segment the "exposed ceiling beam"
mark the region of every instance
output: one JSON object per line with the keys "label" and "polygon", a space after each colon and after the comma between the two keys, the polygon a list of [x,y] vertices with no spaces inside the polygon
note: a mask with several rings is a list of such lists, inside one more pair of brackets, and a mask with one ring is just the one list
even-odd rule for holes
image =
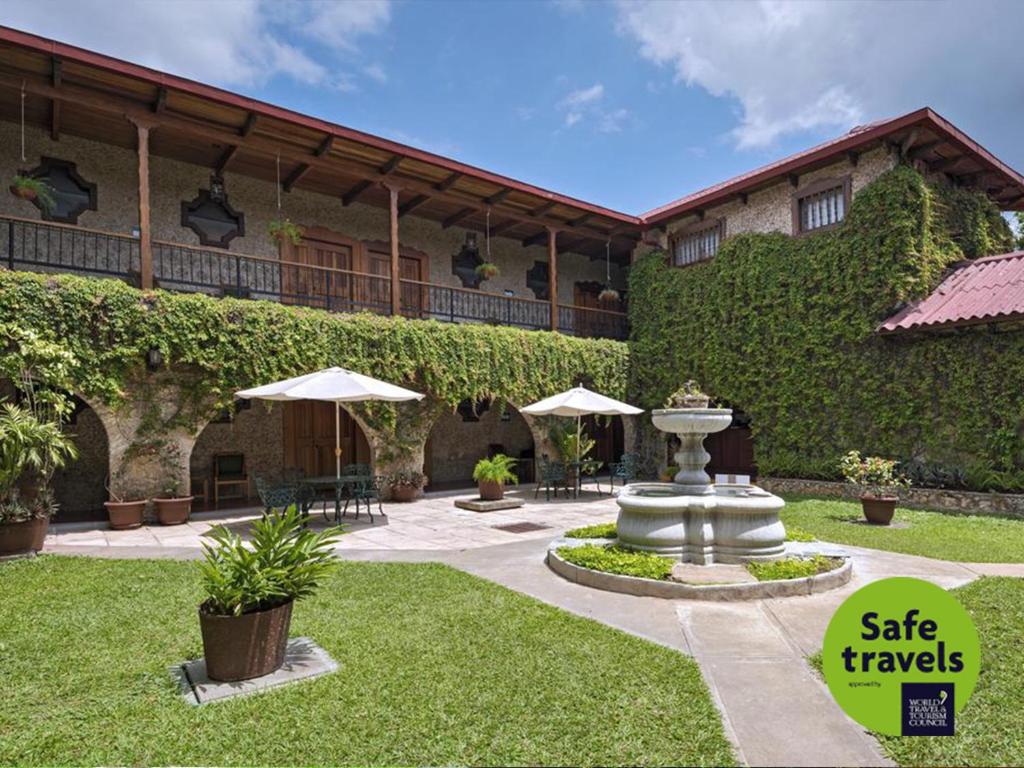
{"label": "exposed ceiling beam", "polygon": [[231,144],[227,146],[222,153],[215,166],[216,175],[220,176],[223,175],[228,165],[235,156],[239,149],[238,145]]}
{"label": "exposed ceiling beam", "polygon": [[945,142],[942,140],[934,140],[920,145],[905,154],[909,159],[913,160],[921,158],[929,152]]}
{"label": "exposed ceiling beam", "polygon": [[532,217],[539,217],[544,215],[554,208],[558,203],[555,201],[549,201],[529,211],[529,215]]}
{"label": "exposed ceiling beam", "polygon": [[452,187],[463,175],[461,172],[454,172],[440,182],[436,184],[436,189],[442,192],[446,191]]}
{"label": "exposed ceiling beam", "polygon": [[430,200],[429,196],[425,194],[421,194],[414,197],[402,205],[398,209],[398,216],[401,217],[406,215]]}
{"label": "exposed ceiling beam", "polygon": [[[60,136],[61,122],[61,101],[58,99],[51,99],[50,106],[50,133],[52,141],[58,141]],[[61,85],[62,73],[62,64],[60,59],[56,57],[51,57],[51,84],[54,89],[59,89]]]}
{"label": "exposed ceiling beam", "polygon": [[913,128],[899,144],[899,152],[901,156],[906,156],[917,140],[919,132],[917,128]]}
{"label": "exposed ceiling beam", "polygon": [[997,201],[1000,205],[1003,205],[1009,207],[1014,205],[1018,203],[1024,199],[1024,193],[1020,193],[1010,197],[1001,199]]}
{"label": "exposed ceiling beam", "polygon": [[247,137],[252,134],[256,126],[258,120],[258,116],[255,112],[250,112],[247,117],[247,118],[240,131],[240,135],[243,137]]}
{"label": "exposed ceiling beam", "polygon": [[937,161],[929,163],[929,170],[936,172],[943,172],[953,167],[966,158],[966,155],[957,155],[955,156],[941,159]]}
{"label": "exposed ceiling beam", "polygon": [[520,224],[519,220],[510,219],[494,225],[490,229],[490,235],[495,236],[512,228]]}
{"label": "exposed ceiling beam", "polygon": [[398,167],[404,158],[400,155],[394,155],[385,163],[379,167],[379,173],[385,176],[389,175],[398,169]]}
{"label": "exposed ceiling beam", "polygon": [[162,86],[158,88],[156,100],[154,101],[152,109],[154,113],[159,114],[163,112],[166,107],[166,105],[168,94],[168,89]]}
{"label": "exposed ceiling beam", "polygon": [[584,213],[584,214],[569,221],[568,224],[571,227],[576,227],[580,226],[585,223],[592,218],[593,214],[589,213]]}
{"label": "exposed ceiling beam", "polygon": [[505,200],[512,191],[510,188],[503,188],[496,193],[484,199],[484,202],[489,205],[495,205]]}
{"label": "exposed ceiling beam", "polygon": [[290,192],[293,188],[311,169],[310,164],[303,163],[296,166],[288,176],[282,183],[283,190],[286,192]]}
{"label": "exposed ceiling beam", "polygon": [[333,146],[334,140],[334,135],[327,135],[325,138],[317,148],[313,154],[317,157],[322,157],[328,153],[329,153]]}
{"label": "exposed ceiling beam", "polygon": [[442,228],[447,229],[477,212],[478,209],[471,207],[465,207],[445,219],[442,223]]}
{"label": "exposed ceiling beam", "polygon": [[347,207],[352,204],[355,200],[373,184],[373,182],[368,180],[363,180],[355,184],[341,196],[343,206]]}

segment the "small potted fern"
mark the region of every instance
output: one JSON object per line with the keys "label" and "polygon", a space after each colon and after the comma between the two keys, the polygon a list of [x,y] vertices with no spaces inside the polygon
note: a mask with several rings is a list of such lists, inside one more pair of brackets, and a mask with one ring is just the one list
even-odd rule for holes
{"label": "small potted fern", "polygon": [[479,459],[473,471],[473,480],[478,482],[479,495],[481,500],[490,501],[502,500],[504,492],[504,485],[507,483],[518,484],[518,479],[511,469],[516,463],[516,459],[500,453],[488,458]]}
{"label": "small potted fern", "polygon": [[281,244],[289,242],[293,245],[297,245],[301,244],[303,237],[303,232],[301,228],[295,224],[288,218],[271,220],[268,226],[268,233],[273,240]]}
{"label": "small potted fern", "polygon": [[338,527],[316,532],[304,526],[303,517],[293,505],[282,514],[271,514],[253,523],[251,541],[246,545],[239,535],[224,527],[217,527],[209,533],[212,543],[204,543],[204,558],[199,567],[206,598],[199,608],[199,617],[207,674],[212,680],[239,681],[267,675],[281,667],[284,662],[294,602],[313,595],[336,562],[334,546],[342,531]]}
{"label": "small potted fern", "polygon": [[483,280],[488,280],[492,279],[500,274],[500,269],[494,262],[484,262],[475,267],[475,272],[478,277]]}
{"label": "small potted fern", "polygon": [[55,203],[52,187],[44,180],[26,175],[20,174],[14,177],[9,188],[12,194],[25,200],[36,203],[46,211],[52,210]]}

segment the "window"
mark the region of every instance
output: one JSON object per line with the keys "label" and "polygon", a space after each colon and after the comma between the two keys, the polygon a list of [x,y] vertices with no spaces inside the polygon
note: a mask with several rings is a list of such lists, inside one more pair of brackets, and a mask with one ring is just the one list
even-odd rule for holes
{"label": "window", "polygon": [[794,234],[804,233],[835,226],[844,220],[849,205],[850,193],[850,178],[826,179],[810,184],[796,193],[793,200],[793,228]]}
{"label": "window", "polygon": [[48,207],[38,200],[33,202],[40,210],[44,220],[73,224],[77,224],[78,217],[87,210],[97,210],[97,188],[95,183],[88,182],[79,175],[74,163],[49,157],[42,157],[40,165],[28,172],[28,176],[46,181],[52,191],[53,205]]}
{"label": "window", "polygon": [[677,266],[684,266],[710,259],[717,254],[720,243],[724,236],[724,219],[709,223],[703,223],[697,228],[674,235],[672,242],[672,265]]}
{"label": "window", "polygon": [[221,181],[214,176],[211,180],[210,190],[200,189],[195,199],[181,202],[181,224],[196,233],[202,245],[227,248],[234,237],[244,236],[244,214],[236,212],[229,204]]}

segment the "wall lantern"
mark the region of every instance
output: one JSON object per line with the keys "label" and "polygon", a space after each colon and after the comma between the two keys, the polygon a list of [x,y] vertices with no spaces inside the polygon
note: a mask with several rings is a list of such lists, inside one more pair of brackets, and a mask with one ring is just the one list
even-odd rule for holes
{"label": "wall lantern", "polygon": [[163,355],[160,349],[153,347],[148,350],[146,354],[146,361],[147,367],[150,371],[154,371],[160,368],[163,364],[164,360]]}
{"label": "wall lantern", "polygon": [[223,179],[215,175],[211,175],[209,185],[209,189],[210,199],[221,204],[225,201],[225,189]]}

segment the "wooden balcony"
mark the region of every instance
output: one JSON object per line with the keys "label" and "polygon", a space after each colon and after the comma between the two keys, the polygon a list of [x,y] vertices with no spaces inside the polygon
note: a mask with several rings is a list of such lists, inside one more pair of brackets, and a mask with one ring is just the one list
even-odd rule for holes
{"label": "wooden balcony", "polygon": [[[153,285],[166,290],[281,302],[338,312],[367,311],[385,315],[392,314],[391,277],[317,266],[171,242],[152,241]],[[120,279],[138,287],[141,281],[140,241],[131,235],[0,215],[3,264],[10,269],[52,273],[61,272]],[[403,316],[457,323],[486,323],[535,330],[551,330],[552,315],[551,302],[444,285],[400,279],[400,308]],[[571,335],[621,339],[627,338],[627,322],[625,313],[570,305],[557,305],[557,330]]]}

